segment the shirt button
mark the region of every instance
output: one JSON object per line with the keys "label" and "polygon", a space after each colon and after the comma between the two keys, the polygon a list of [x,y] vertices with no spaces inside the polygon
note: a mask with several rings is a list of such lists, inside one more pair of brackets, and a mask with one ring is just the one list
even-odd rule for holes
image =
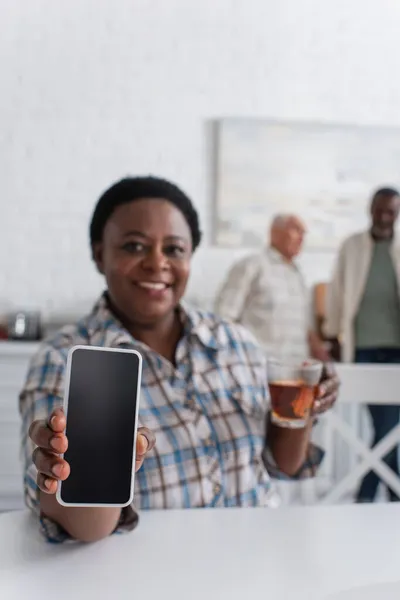
{"label": "shirt button", "polygon": [[196,403],[194,399],[192,398],[190,398],[187,403],[188,408],[193,411],[196,409]]}
{"label": "shirt button", "polygon": [[213,487],[213,491],[215,496],[219,495],[221,491],[221,487],[220,484],[216,483],[215,483]]}

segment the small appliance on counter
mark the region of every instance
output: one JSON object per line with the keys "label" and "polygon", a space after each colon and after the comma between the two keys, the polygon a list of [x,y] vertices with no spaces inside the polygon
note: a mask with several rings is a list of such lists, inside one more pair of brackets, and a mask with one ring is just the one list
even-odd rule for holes
{"label": "small appliance on counter", "polygon": [[41,317],[39,311],[20,311],[9,315],[7,323],[8,338],[12,340],[31,341],[36,341],[42,338],[42,330]]}

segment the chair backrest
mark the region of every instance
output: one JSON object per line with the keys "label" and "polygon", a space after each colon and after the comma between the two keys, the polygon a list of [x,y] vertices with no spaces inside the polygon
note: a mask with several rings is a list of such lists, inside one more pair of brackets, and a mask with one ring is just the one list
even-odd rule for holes
{"label": "chair backrest", "polygon": [[325,304],[327,284],[322,282],[315,285],[313,291],[313,309],[314,321],[316,325],[316,329],[318,334],[322,339],[324,338],[323,331],[323,327],[326,316]]}
{"label": "chair backrest", "polygon": [[326,315],[326,303],[327,283],[323,282],[317,283],[314,287],[314,307],[315,315],[324,319]]}
{"label": "chair backrest", "polygon": [[341,383],[339,394],[339,402],[358,404],[400,404],[400,365],[368,364],[345,364],[337,363],[336,367]]}

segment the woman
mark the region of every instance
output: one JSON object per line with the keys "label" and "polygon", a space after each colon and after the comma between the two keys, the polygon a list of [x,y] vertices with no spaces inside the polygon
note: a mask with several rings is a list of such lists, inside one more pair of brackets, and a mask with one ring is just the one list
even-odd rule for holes
{"label": "woman", "polygon": [[[90,228],[92,255],[97,268],[105,277],[107,290],[90,314],[74,326],[67,327],[45,342],[33,361],[20,400],[24,434],[22,441],[26,458],[25,493],[28,505],[41,517],[42,529],[51,541],[60,541],[70,538],[93,542],[117,530],[132,529],[138,521],[134,508],[69,508],[60,506],[54,496],[58,480],[66,480],[70,466],[58,456],[66,450],[65,418],[61,410],[67,349],[76,344],[111,346],[128,345],[139,350],[143,358],[143,366],[140,423],[143,427],[138,438],[138,456],[135,501],[137,509],[272,505],[269,471],[280,477],[301,477],[309,467],[318,464],[320,457],[309,454],[311,422],[304,430],[281,429],[267,422],[268,402],[265,358],[250,334],[239,326],[228,323],[212,315],[184,308],[180,303],[189,278],[191,258],[201,239],[197,213],[187,196],[172,183],[149,177],[123,179],[105,192],[95,208]],[[318,413],[327,410],[335,400],[338,384],[335,376],[327,375],[319,388]]]}

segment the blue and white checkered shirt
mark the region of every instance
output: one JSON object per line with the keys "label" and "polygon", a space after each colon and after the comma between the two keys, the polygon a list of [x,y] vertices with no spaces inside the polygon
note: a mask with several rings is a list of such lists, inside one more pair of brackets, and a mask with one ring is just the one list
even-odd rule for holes
{"label": "blue and white checkered shirt", "polygon": [[[250,506],[270,506],[277,499],[272,487],[267,467],[273,476],[280,476],[266,447],[265,433],[268,408],[268,393],[265,356],[249,333],[240,326],[228,323],[210,314],[180,309],[185,332],[176,350],[176,366],[130,335],[109,310],[105,295],[90,314],[75,325],[65,327],[51,339],[45,341],[31,363],[26,382],[20,396],[20,409],[22,417],[22,442],[25,464],[25,497],[28,505],[40,518],[39,493],[36,483],[37,472],[31,458],[34,447],[28,436],[29,425],[36,419],[48,419],[52,411],[63,403],[65,369],[68,350],[78,344],[110,347],[129,346],[138,350],[143,358],[143,368],[139,423],[153,430],[157,439],[156,447],[150,452],[136,476],[134,506],[138,509]],[[67,536],[58,525],[45,518],[41,518],[42,529],[50,541],[63,541]],[[119,530],[132,529],[137,521],[137,514],[132,506],[122,512]],[[318,464],[320,457],[316,455],[314,462]]]}

